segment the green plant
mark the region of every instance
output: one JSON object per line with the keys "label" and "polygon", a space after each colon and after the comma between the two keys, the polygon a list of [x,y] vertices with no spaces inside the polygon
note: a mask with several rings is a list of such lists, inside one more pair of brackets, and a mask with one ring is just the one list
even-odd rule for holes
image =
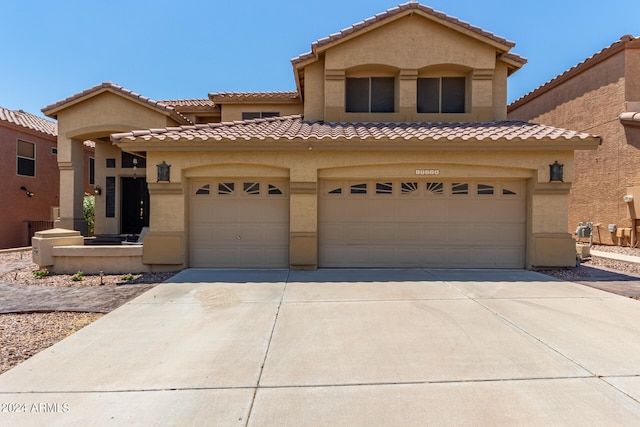
{"label": "green plant", "polygon": [[71,280],[74,281],[82,281],[84,277],[84,273],[82,271],[78,271],[77,273],[72,276],[71,275]]}
{"label": "green plant", "polygon": [[88,233],[90,237],[94,234],[95,218],[95,196],[87,193],[85,193],[83,201],[83,216],[87,223],[88,227]]}
{"label": "green plant", "polygon": [[44,270],[38,270],[33,272],[34,277],[37,279],[41,279],[47,276],[48,276],[49,273],[47,269],[42,269]]}
{"label": "green plant", "polygon": [[134,279],[134,276],[130,274],[121,277],[121,281],[126,282],[130,281]]}

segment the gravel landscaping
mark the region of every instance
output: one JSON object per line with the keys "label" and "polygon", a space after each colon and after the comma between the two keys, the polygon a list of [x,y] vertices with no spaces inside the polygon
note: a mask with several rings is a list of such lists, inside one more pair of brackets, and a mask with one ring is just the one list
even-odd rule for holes
{"label": "gravel landscaping", "polygon": [[[105,313],[59,312],[38,312],[36,313],[0,314],[0,374],[10,369],[23,361],[54,344],[103,316]],[[113,287],[122,285],[143,284],[141,292],[172,277],[175,273],[158,273],[103,275],[88,275],[78,274],[72,275],[39,273],[40,279],[33,273],[39,271],[38,267],[31,262],[31,251],[0,253],[0,271],[17,268],[17,270],[0,274],[0,282],[18,285],[53,287],[83,287],[100,286]]]}
{"label": "gravel landscaping", "polygon": [[[40,313],[0,314],[0,374],[59,341],[103,316],[103,313],[55,312]],[[116,286],[127,284],[158,284],[172,277],[175,273],[158,273],[103,275],[63,275],[40,273],[40,279],[34,273],[39,271],[36,265],[31,262],[31,251],[0,253],[0,270],[17,269],[0,275],[0,282],[28,286],[67,287]],[[570,281],[583,279],[591,276],[589,267],[600,267],[623,273],[640,276],[640,265],[600,258],[593,258],[583,262],[575,268],[540,271],[551,276]],[[630,255],[640,256],[640,249],[621,247],[595,246],[591,249],[606,252],[612,252]]]}

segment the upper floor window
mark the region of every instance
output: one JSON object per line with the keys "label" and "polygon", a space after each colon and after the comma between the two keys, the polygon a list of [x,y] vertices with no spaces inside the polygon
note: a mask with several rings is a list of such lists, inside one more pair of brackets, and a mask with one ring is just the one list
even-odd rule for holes
{"label": "upper floor window", "polygon": [[417,113],[465,113],[465,94],[466,82],[464,77],[437,77],[435,78],[418,78],[417,87]]}
{"label": "upper floor window", "polygon": [[277,117],[280,115],[279,112],[243,112],[242,115],[242,120],[248,120],[266,118],[273,117]]}
{"label": "upper floor window", "polygon": [[395,111],[395,83],[393,77],[359,77],[355,78],[346,78],[346,112],[379,112],[386,113]]}
{"label": "upper floor window", "polygon": [[35,153],[35,144],[29,142],[18,140],[17,143],[17,173],[18,175],[35,177],[36,170]]}

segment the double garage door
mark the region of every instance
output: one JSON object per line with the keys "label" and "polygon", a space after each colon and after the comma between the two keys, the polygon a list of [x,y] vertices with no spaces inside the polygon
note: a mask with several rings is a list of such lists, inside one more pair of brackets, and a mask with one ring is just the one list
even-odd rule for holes
{"label": "double garage door", "polygon": [[[418,267],[441,268],[524,268],[526,222],[524,181],[459,180],[451,181],[427,179],[423,180],[393,180],[321,181],[318,190],[318,267]],[[195,267],[259,268],[286,268],[289,264],[289,199],[287,182],[275,180],[223,180],[213,179],[192,181],[190,201],[190,266]]]}
{"label": "double garage door", "polygon": [[442,268],[523,268],[526,215],[523,181],[500,182],[463,180],[453,181],[430,180],[400,181],[362,181],[322,182],[319,201],[319,264],[325,267],[419,267]]}

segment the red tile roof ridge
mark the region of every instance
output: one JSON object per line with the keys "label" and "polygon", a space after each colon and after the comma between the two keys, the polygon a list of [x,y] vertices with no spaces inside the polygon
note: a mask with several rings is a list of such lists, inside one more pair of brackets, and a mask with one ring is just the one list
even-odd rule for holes
{"label": "red tile roof ridge", "polygon": [[514,121],[474,122],[340,122],[304,121],[301,115],[229,122],[201,124],[158,129],[135,131],[111,135],[112,142],[151,141],[178,140],[182,139],[206,141],[211,140],[291,140],[357,139],[366,140],[394,139],[409,140],[456,140],[524,140],[560,139],[569,140],[578,139],[582,140],[599,137],[585,133],[567,130],[530,122]]}
{"label": "red tile roof ridge", "polygon": [[635,38],[630,35],[623,35],[620,39],[590,56],[567,70],[529,92],[517,99],[508,105],[508,111],[521,105],[549,90],[555,86],[567,80],[573,76],[587,69],[621,50],[629,43],[640,43],[640,37]]}
{"label": "red tile roof ridge", "polygon": [[47,135],[57,137],[57,123],[21,110],[11,110],[0,106],[0,121],[6,122]]}
{"label": "red tile roof ridge", "polygon": [[330,35],[320,39],[312,43],[310,51],[291,59],[291,61],[294,65],[298,63],[314,57],[314,52],[320,47],[339,40],[364,28],[408,10],[419,10],[434,17],[456,25],[511,48],[515,46],[515,43],[488,31],[464,21],[414,1],[410,1],[387,10],[350,26]]}
{"label": "red tile roof ridge", "polygon": [[110,81],[106,81],[68,97],[53,104],[48,105],[41,110],[44,114],[68,103],[82,98],[93,93],[104,89],[108,90],[112,90],[139,101],[149,106],[167,113],[174,118],[177,122],[191,123],[191,121],[172,107],[160,101],[157,101],[127,89]]}
{"label": "red tile roof ridge", "polygon": [[217,102],[237,100],[271,100],[269,99],[278,100],[294,100],[299,98],[299,93],[296,91],[260,91],[256,92],[219,92],[209,93],[209,98],[214,104]]}
{"label": "red tile roof ridge", "polygon": [[208,98],[187,98],[183,99],[179,99],[161,100],[156,101],[158,102],[171,107],[176,106],[214,106],[214,103]]}

